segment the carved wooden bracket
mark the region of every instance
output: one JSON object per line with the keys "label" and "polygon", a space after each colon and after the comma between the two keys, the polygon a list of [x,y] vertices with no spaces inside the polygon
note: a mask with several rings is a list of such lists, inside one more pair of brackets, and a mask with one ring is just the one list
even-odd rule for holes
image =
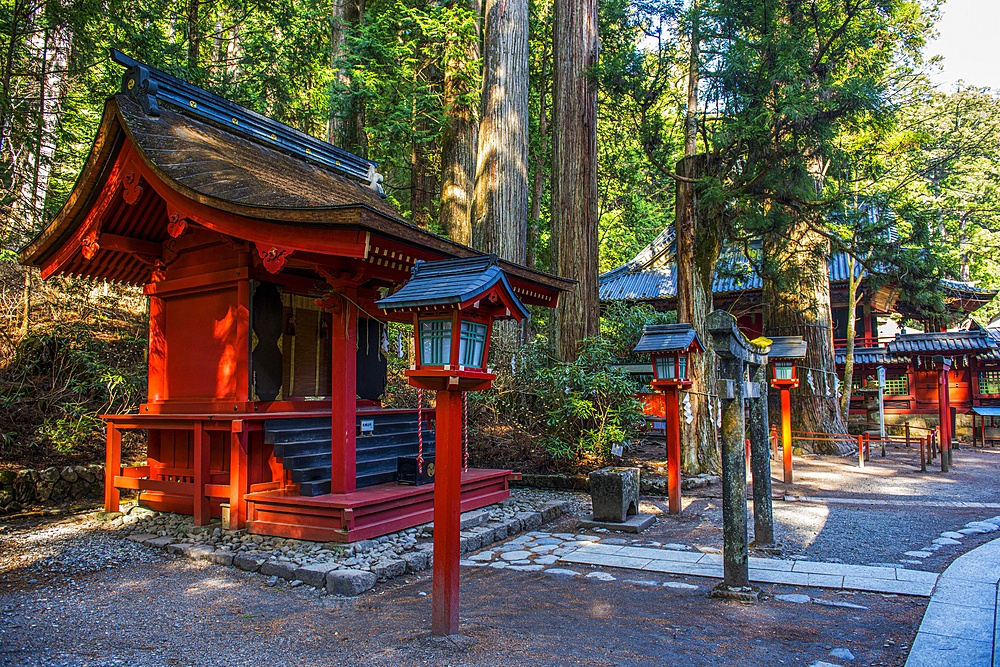
{"label": "carved wooden bracket", "polygon": [[95,256],[100,248],[99,244],[100,230],[100,226],[98,225],[87,234],[81,241],[81,251],[84,258],[90,261]]}
{"label": "carved wooden bracket", "polygon": [[293,250],[274,247],[266,250],[261,245],[257,245],[257,250],[265,268],[270,274],[275,274],[281,271],[285,265],[288,257],[292,256]]}
{"label": "carved wooden bracket", "polygon": [[167,231],[170,236],[176,238],[182,235],[187,231],[189,226],[188,221],[184,215],[180,210],[168,206],[168,218]]}
{"label": "carved wooden bracket", "polygon": [[179,253],[177,249],[178,244],[176,238],[169,238],[163,241],[163,248],[161,256],[164,263],[169,264],[173,262],[177,257]]}
{"label": "carved wooden bracket", "polygon": [[134,204],[142,193],[143,189],[139,183],[141,178],[135,169],[133,165],[130,164],[128,169],[123,173],[121,181],[123,186],[123,199],[130,205]]}
{"label": "carved wooden bracket", "polygon": [[320,298],[314,300],[315,305],[335,314],[339,314],[343,311],[346,300],[340,293],[331,292]]}
{"label": "carved wooden bracket", "polygon": [[156,261],[153,266],[153,269],[151,275],[151,282],[160,282],[166,280],[166,267],[163,261]]}

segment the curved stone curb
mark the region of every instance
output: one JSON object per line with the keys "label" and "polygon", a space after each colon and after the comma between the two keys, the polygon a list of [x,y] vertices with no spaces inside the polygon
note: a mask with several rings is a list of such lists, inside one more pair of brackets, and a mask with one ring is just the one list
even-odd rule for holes
{"label": "curved stone curb", "polygon": [[[372,588],[377,581],[385,581],[405,574],[424,571],[433,565],[433,545],[429,543],[418,545],[415,550],[375,567],[371,571],[347,567],[334,561],[330,561],[303,566],[268,558],[261,552],[237,553],[227,549],[215,549],[207,545],[187,543],[151,534],[131,534],[126,539],[145,545],[164,549],[167,553],[185,557],[191,560],[202,560],[266,576],[291,582],[296,586],[306,584],[336,595],[356,596]],[[533,530],[565,513],[570,508],[567,501],[549,501],[535,512],[518,512],[513,518],[500,522],[489,522],[489,507],[462,514],[461,554],[477,550],[521,533]]]}
{"label": "curved stone curb", "polygon": [[997,650],[999,608],[998,585],[1000,581],[1000,538],[974,549],[955,560],[940,576],[908,657],[905,667],[987,667],[1000,665],[1000,654]]}

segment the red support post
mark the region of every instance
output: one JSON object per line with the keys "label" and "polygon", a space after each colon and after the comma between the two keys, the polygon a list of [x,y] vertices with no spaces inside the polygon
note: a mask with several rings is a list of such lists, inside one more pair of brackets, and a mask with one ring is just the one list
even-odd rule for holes
{"label": "red support post", "polygon": [[[750,471],[751,451],[751,445],[749,439],[745,439],[745,458],[746,470]],[[749,473],[748,478],[749,480]]]}
{"label": "red support post", "polygon": [[666,444],[668,468],[668,492],[669,514],[677,514],[681,512],[680,455],[680,429],[679,406],[679,394],[678,387],[668,387],[664,389],[665,407]]}
{"label": "red support post", "polygon": [[778,458],[778,441],[777,426],[772,424],[771,429],[771,440],[773,451],[774,460]]}
{"label": "red support post", "polygon": [[113,422],[107,422],[106,431],[106,440],[105,494],[104,507],[106,512],[119,512],[119,492],[115,485],[115,477],[121,476],[121,436],[120,432]]}
{"label": "red support post", "polygon": [[356,290],[345,290],[348,294],[342,296],[338,305],[333,308],[333,321],[330,328],[332,380],[336,385],[331,405],[332,436],[331,440],[332,468],[331,493],[340,494],[353,492],[356,488],[356,422],[357,404],[356,400],[357,308],[351,301],[356,295]]}
{"label": "red support post", "polygon": [[248,435],[245,429],[243,420],[234,420],[231,424],[230,467],[230,496],[229,500],[230,512],[229,530],[236,530],[244,529],[247,518],[245,495],[248,487],[248,452],[247,439]]}
{"label": "red support post", "polygon": [[935,356],[934,360],[938,373],[938,388],[939,392],[938,401],[939,408],[941,472],[948,473],[948,453],[950,449],[952,436],[950,429],[950,410],[949,379],[951,360],[942,356]]}
{"label": "red support post", "polygon": [[920,452],[921,472],[926,472],[926,450],[929,443],[929,436],[922,436],[920,439]]}
{"label": "red support post", "polygon": [[906,446],[908,449],[911,445],[910,430],[909,422],[905,422],[905,434]]}
{"label": "red support post", "polygon": [[859,468],[865,468],[864,449],[864,435],[858,435],[858,446]]}
{"label": "red support post", "polygon": [[790,389],[781,388],[781,409],[782,431],[783,459],[783,480],[785,484],[793,484],[792,469],[792,446],[791,423]]}
{"label": "red support post", "polygon": [[209,433],[205,430],[203,421],[196,421],[194,425],[193,440],[194,495],[193,500],[193,519],[195,525],[203,526],[210,523],[210,513],[209,500],[206,496],[205,487],[210,481],[210,473],[211,451]]}
{"label": "red support post", "polygon": [[444,636],[459,633],[460,516],[461,512],[461,465],[462,392],[443,390],[437,392],[435,453],[434,512],[433,596],[432,603],[432,634]]}

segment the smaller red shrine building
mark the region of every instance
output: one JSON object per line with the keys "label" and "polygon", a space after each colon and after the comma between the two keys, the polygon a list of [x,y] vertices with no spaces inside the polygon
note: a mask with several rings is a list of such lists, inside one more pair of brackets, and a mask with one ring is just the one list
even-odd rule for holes
{"label": "smaller red shrine building", "polygon": [[[866,410],[858,390],[863,386],[874,385],[878,366],[886,367],[885,411],[890,424],[904,415],[929,417],[929,423],[936,424],[939,409],[938,372],[933,362],[933,356],[941,355],[952,360],[947,376],[952,433],[970,432],[974,441],[995,440],[1000,438],[994,429],[994,420],[1000,417],[1000,330],[981,329],[908,334],[900,335],[883,346],[856,348],[854,352],[854,380],[855,394],[851,404],[851,415],[865,415]],[[842,371],[845,363],[845,353],[838,349],[836,356],[837,368]]]}
{"label": "smaller red shrine building", "polygon": [[[408,223],[385,201],[376,164],[313,138],[113,51],[114,60],[126,67],[120,93],[109,98],[90,155],[66,203],[47,228],[20,253],[21,263],[41,269],[43,278],[61,274],[142,287],[149,302],[148,397],[135,414],[107,414],[106,510],[117,509],[120,489],[138,490],[140,504],[154,509],[191,514],[202,525],[228,510],[230,526],[268,535],[326,541],[350,541],[382,535],[432,520],[433,485],[396,485],[397,458],[416,456],[419,434],[416,410],[385,409],[380,402],[386,379],[386,359],[380,354],[388,317],[373,304],[405,283],[415,262],[478,256],[477,252]],[[524,304],[551,307],[573,282],[501,261],[512,290]],[[510,470],[471,470],[461,476],[462,511],[507,499]],[[120,442],[122,429],[146,430],[149,456],[142,467],[121,467]],[[433,452],[433,427],[425,422],[422,433],[425,455]]]}

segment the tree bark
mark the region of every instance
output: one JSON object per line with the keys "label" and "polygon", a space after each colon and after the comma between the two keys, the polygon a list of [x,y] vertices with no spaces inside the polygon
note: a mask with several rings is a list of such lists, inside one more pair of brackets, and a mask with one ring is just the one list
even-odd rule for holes
{"label": "tree bark", "polygon": [[[691,390],[686,394],[695,416],[693,423],[683,423],[681,431],[683,466],[689,473],[719,470],[720,461],[714,411],[718,410],[718,399],[710,400],[709,395],[716,394],[717,378],[717,358],[709,342],[710,336],[705,324],[708,313],[713,310],[713,287],[715,270],[721,247],[721,235],[717,218],[706,208],[699,205],[697,189],[693,183],[678,180],[676,188],[675,217],[678,322],[691,323],[706,349],[703,354],[691,356],[689,364],[689,373],[693,383]],[[697,179],[705,174],[709,168],[709,157],[703,154],[686,158],[677,165],[678,174],[689,179]]]}
{"label": "tree bark", "polygon": [[849,255],[848,260],[849,277],[848,288],[848,308],[845,353],[845,364],[844,377],[839,394],[839,405],[841,413],[845,422],[849,419],[850,402],[853,391],[853,380],[856,330],[856,315],[861,277],[855,277],[856,263],[853,257]]}
{"label": "tree bark", "polygon": [[[439,222],[448,237],[457,242],[467,245],[472,244],[471,210],[475,187],[476,155],[478,140],[478,125],[475,109],[462,101],[470,94],[467,78],[462,76],[461,70],[464,64],[451,58],[446,64],[443,89],[445,121],[442,138],[441,159],[441,197],[439,211]],[[465,55],[468,61],[478,60],[480,53],[478,29],[475,38],[466,46]],[[475,14],[478,25],[480,8],[479,0],[465,0],[465,4]]]}
{"label": "tree bark", "polygon": [[[546,157],[545,151],[540,149],[534,157],[534,163],[531,192],[531,201],[527,232],[525,264],[533,269],[537,267],[537,250],[542,196],[546,179],[544,178]],[[538,133],[535,139],[536,146],[541,147],[547,146],[550,127],[547,108],[550,94],[550,77],[549,70],[551,58],[551,23],[545,20],[546,29],[541,66],[541,73],[537,80],[539,105]]]}
{"label": "tree bark", "polygon": [[[331,26],[330,37],[330,65],[333,72],[334,94],[348,94],[350,82],[346,72],[342,69],[342,61],[345,55],[346,34],[348,29],[347,20],[349,12],[347,10],[351,0],[332,0],[331,4],[330,21]],[[344,127],[344,119],[331,97],[331,101],[327,124],[327,142],[334,145],[341,145]]]}
{"label": "tree bark", "polygon": [[528,129],[528,0],[487,0],[484,10],[484,50],[483,79],[473,211],[471,216],[473,246],[483,251],[495,253],[502,259],[519,263],[524,261],[528,197],[527,169]]}
{"label": "tree bark", "polygon": [[[346,117],[342,118],[341,137],[342,147],[364,158],[368,157],[369,149],[366,129],[366,106],[363,96],[357,95],[350,95]],[[365,5],[365,0],[345,0],[344,9],[344,27],[351,26],[360,26],[364,23]]]}
{"label": "tree bark", "polygon": [[187,67],[190,73],[194,74],[197,70],[200,60],[200,48],[203,37],[200,27],[199,10],[200,0],[188,0],[187,15],[188,40]]}
{"label": "tree bark", "polygon": [[[847,429],[838,404],[835,388],[836,369],[834,355],[828,267],[829,241],[811,228],[801,216],[785,232],[768,235],[764,244],[765,268],[763,286],[763,306],[764,330],[768,336],[801,335],[807,343],[807,357],[798,364],[799,387],[792,390],[792,428],[799,431],[846,434]],[[849,447],[845,444],[819,442],[812,446],[813,450],[822,453],[847,453]],[[811,449],[808,440],[802,448]]]}
{"label": "tree bark", "polygon": [[593,0],[560,0],[554,3],[553,54],[553,144],[551,197],[552,241],[555,273],[578,280],[578,284],[560,298],[554,317],[556,353],[561,360],[574,359],[583,340],[599,333],[598,254],[599,238],[597,204],[597,162],[596,123],[597,85],[591,73],[599,58],[597,1]]}

